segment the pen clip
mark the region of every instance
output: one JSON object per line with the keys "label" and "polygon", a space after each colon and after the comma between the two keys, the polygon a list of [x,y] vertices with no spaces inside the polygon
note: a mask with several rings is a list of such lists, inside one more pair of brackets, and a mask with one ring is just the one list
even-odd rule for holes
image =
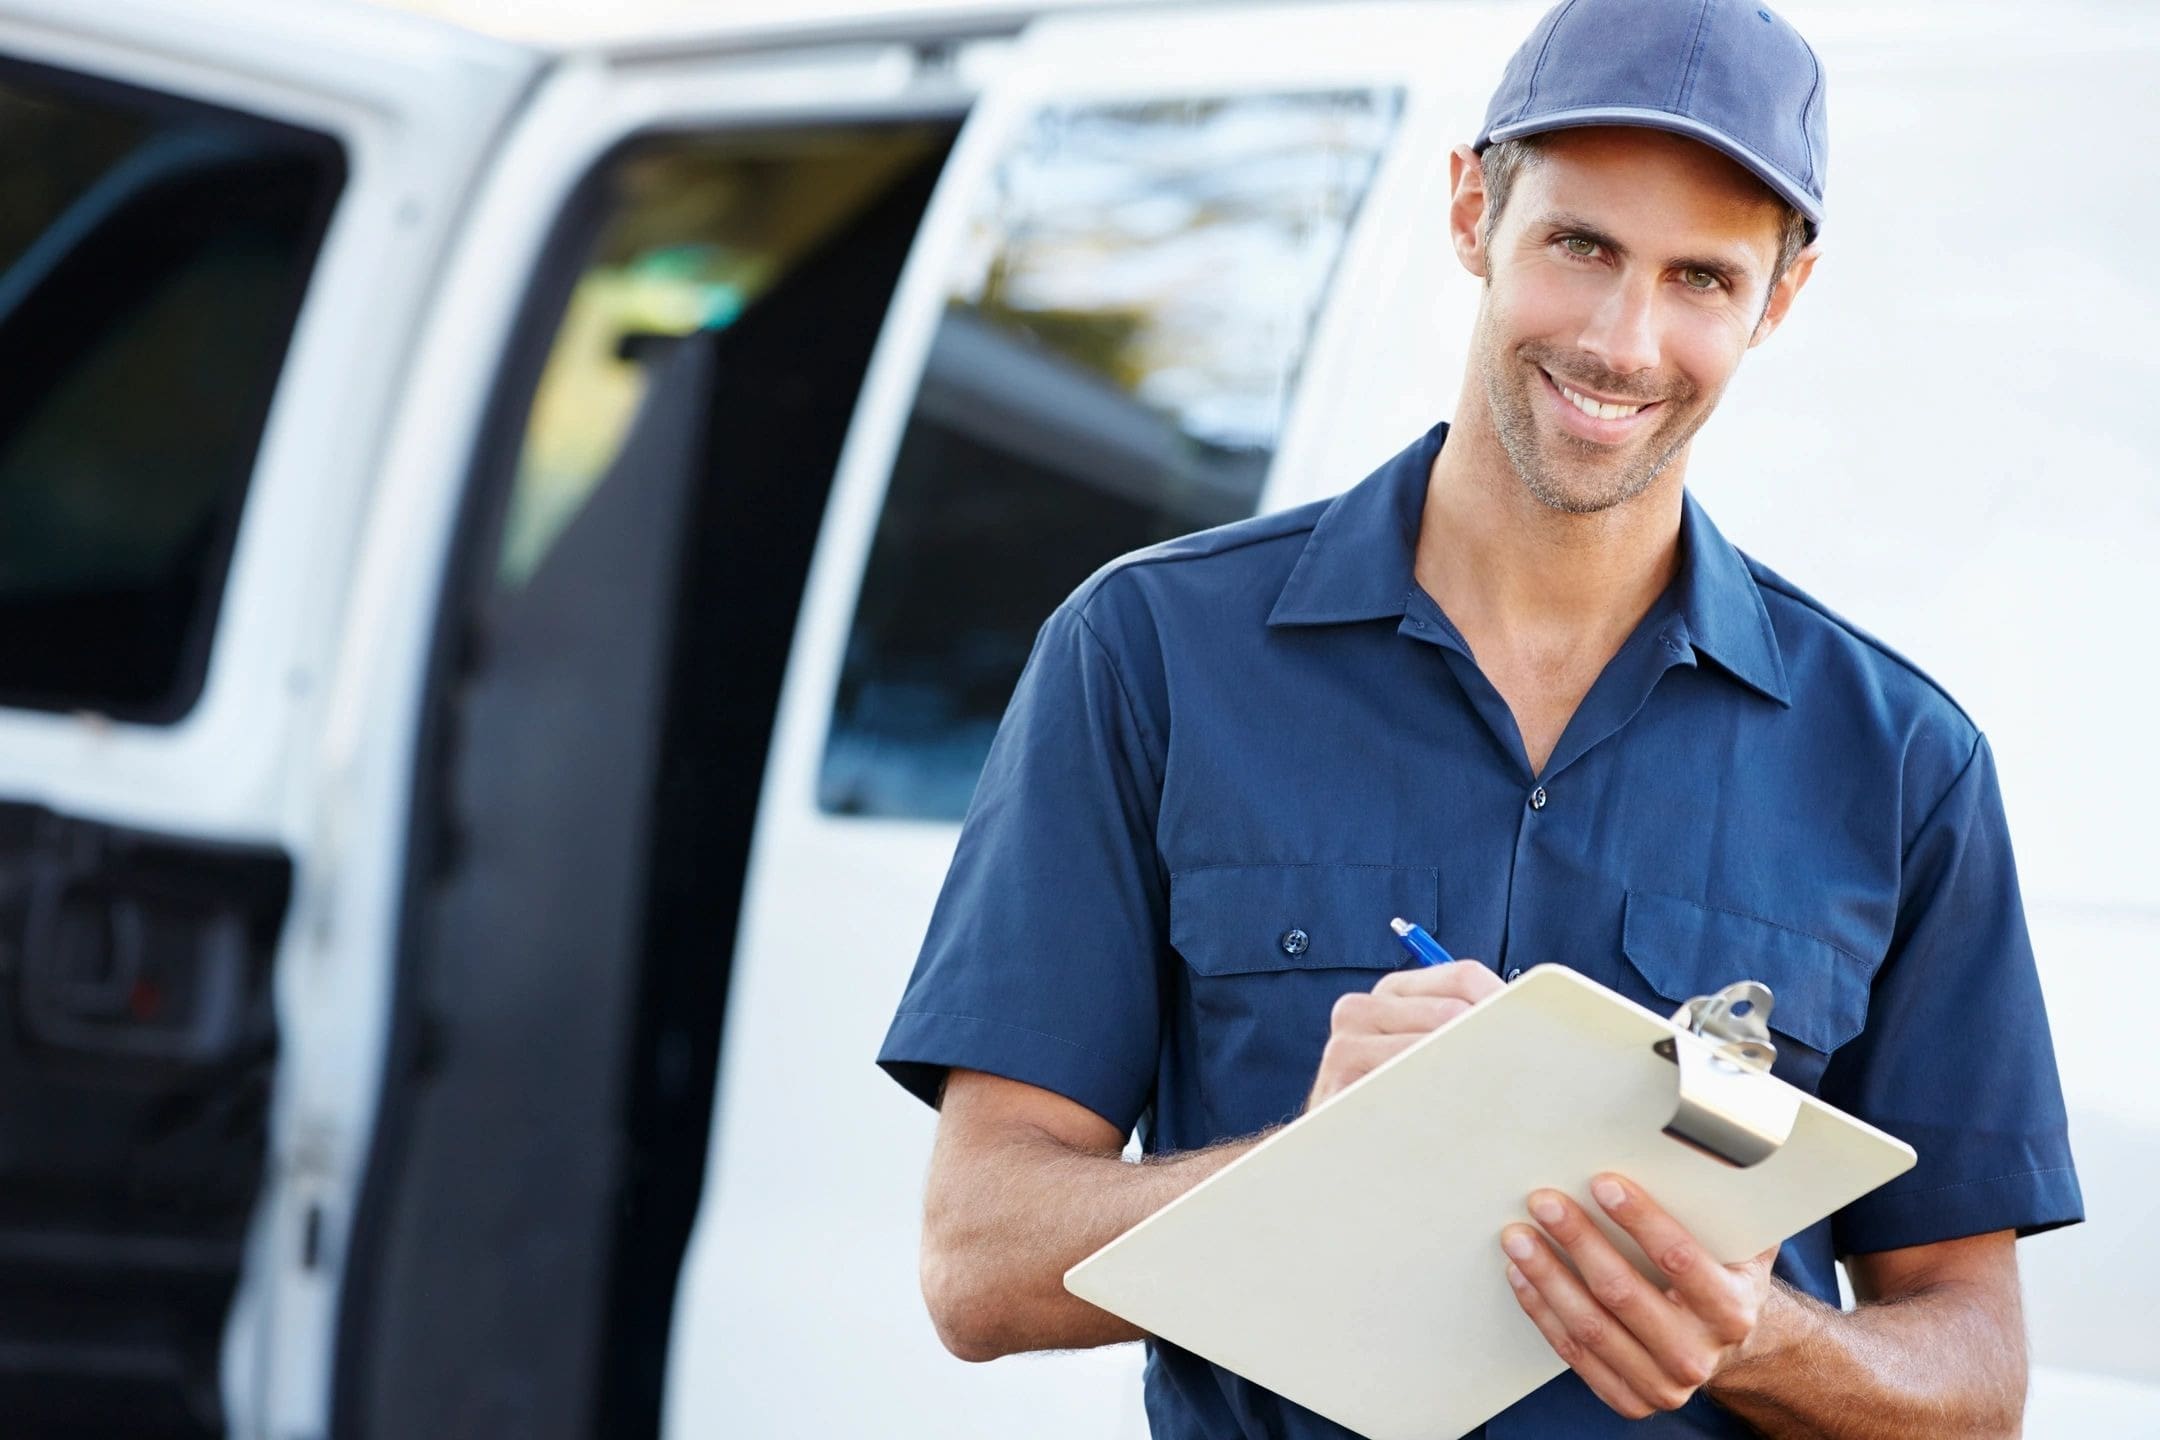
{"label": "pen clip", "polygon": [[1741,981],[1684,1003],[1671,1018],[1682,1033],[1655,1043],[1655,1052],[1677,1065],[1678,1105],[1664,1132],[1736,1168],[1753,1166],[1775,1153],[1790,1135],[1800,1110],[1798,1093],[1768,1080],[1777,1053],[1766,1024],[1774,999],[1769,988],[1756,981]]}

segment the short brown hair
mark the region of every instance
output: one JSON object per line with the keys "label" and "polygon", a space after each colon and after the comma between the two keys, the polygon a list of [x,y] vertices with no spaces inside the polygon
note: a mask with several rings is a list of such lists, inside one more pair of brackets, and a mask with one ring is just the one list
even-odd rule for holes
{"label": "short brown hair", "polygon": [[[1492,143],[1483,153],[1481,161],[1485,199],[1483,238],[1488,242],[1516,178],[1541,158],[1541,138],[1534,135]],[[1781,201],[1783,210],[1778,253],[1769,284],[1773,287],[1807,243],[1807,220],[1795,207]]]}

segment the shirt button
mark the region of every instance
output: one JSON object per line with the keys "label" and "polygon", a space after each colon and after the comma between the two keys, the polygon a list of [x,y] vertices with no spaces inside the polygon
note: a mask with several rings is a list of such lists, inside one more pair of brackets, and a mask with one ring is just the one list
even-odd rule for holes
{"label": "shirt button", "polygon": [[1518,978],[1522,972],[1520,967],[1511,967],[1506,972],[1504,977],[1506,981],[1512,982]]}
{"label": "shirt button", "polygon": [[1529,800],[1530,807],[1536,811],[1541,811],[1546,807],[1548,800],[1548,794],[1544,787],[1540,786],[1532,790]]}
{"label": "shirt button", "polygon": [[1305,953],[1309,944],[1309,938],[1306,932],[1301,929],[1293,928],[1283,933],[1279,941],[1280,947],[1284,953],[1293,957]]}

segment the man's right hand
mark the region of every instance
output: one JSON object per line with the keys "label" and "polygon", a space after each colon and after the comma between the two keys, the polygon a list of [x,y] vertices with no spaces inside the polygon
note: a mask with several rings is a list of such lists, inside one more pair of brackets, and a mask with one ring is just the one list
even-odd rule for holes
{"label": "man's right hand", "polygon": [[1384,976],[1370,991],[1344,994],[1332,1008],[1330,1033],[1305,1110],[1310,1110],[1483,999],[1504,989],[1506,984],[1486,966],[1476,960],[1458,960],[1454,963],[1400,970]]}

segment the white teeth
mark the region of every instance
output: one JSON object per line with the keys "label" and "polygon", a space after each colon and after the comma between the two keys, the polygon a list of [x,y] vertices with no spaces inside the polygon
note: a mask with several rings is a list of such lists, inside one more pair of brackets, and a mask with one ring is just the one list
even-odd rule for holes
{"label": "white teeth", "polygon": [[1638,412],[1644,406],[1610,404],[1593,400],[1555,382],[1560,391],[1576,408],[1596,418],[1613,419],[1624,418]]}

